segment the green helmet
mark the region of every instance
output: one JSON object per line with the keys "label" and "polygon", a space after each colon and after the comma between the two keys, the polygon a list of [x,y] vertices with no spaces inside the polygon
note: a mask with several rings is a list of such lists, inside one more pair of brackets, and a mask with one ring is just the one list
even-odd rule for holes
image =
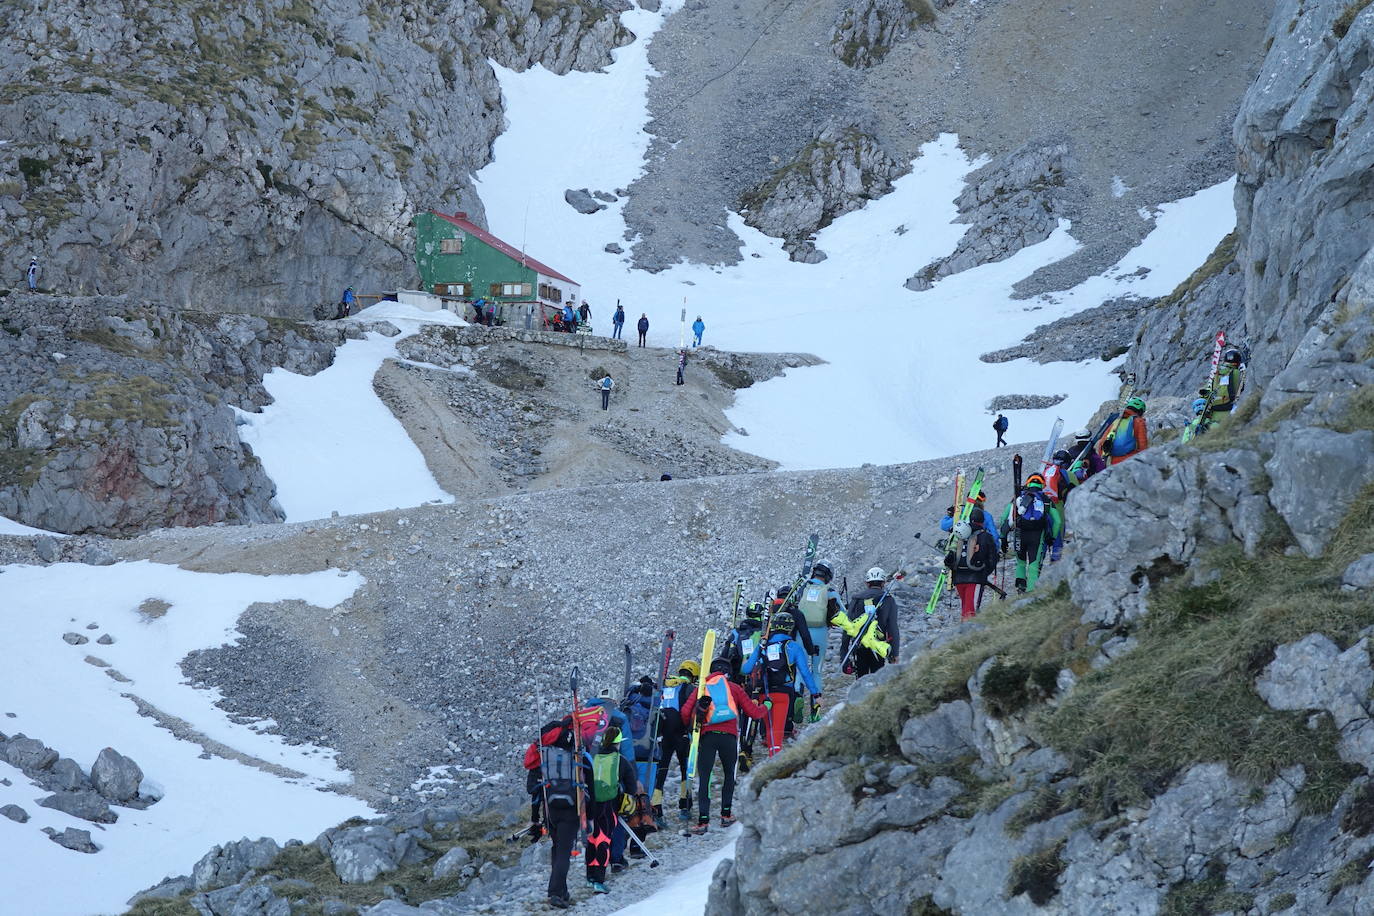
{"label": "green helmet", "polygon": [[1125,407],[1143,414],[1146,409],[1146,403],[1139,397],[1132,397],[1126,401]]}
{"label": "green helmet", "polygon": [[762,618],[764,611],[764,607],[762,603],[755,601],[748,604],[745,609],[745,616],[749,618]]}

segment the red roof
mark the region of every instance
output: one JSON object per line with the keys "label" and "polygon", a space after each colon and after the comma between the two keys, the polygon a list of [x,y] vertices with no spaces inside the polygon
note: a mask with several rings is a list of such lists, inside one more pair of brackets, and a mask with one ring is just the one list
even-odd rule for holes
{"label": "red roof", "polygon": [[488,245],[544,275],[571,284],[581,287],[577,282],[496,237],[468,220],[465,213],[459,212],[450,216],[431,209],[430,213],[445,220],[471,234]]}

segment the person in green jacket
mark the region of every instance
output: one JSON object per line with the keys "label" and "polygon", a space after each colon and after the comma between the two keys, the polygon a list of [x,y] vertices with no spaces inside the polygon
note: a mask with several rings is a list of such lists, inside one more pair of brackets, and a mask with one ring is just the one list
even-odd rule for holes
{"label": "person in green jacket", "polygon": [[1225,352],[1223,362],[1219,367],[1208,396],[1208,413],[1229,412],[1233,409],[1244,387],[1245,371],[1241,352],[1236,349],[1230,349]]}

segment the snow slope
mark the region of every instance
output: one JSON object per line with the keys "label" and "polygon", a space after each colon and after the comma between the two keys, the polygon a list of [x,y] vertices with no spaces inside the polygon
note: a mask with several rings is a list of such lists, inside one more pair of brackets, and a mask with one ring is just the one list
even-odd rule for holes
{"label": "snow slope", "polygon": [[67,537],[67,535],[28,526],[4,517],[0,515],[0,535],[7,536],[22,536],[45,535],[60,538]]}
{"label": "snow slope", "polygon": [[699,916],[704,912],[712,877],[717,866],[723,861],[733,856],[736,841],[743,829],[737,825],[728,831],[729,841],[711,856],[671,877],[666,884],[651,896],[615,912],[612,916]]}
{"label": "snow slope", "polygon": [[1169,292],[1195,268],[1235,224],[1228,182],[1161,209],[1152,235],[1111,270],[1064,295],[1017,301],[1010,298],[1014,283],[1077,248],[1066,224],[1046,241],[1003,261],[948,278],[921,294],[903,289],[905,279],[934,259],[952,251],[966,227],[952,223],[965,176],[982,162],[968,159],[951,135],[930,142],[889,195],[837,220],[816,238],[829,259],[815,266],[790,262],[776,239],[765,237],[732,213],[729,225],[744,242],[742,263],[727,269],[683,264],[657,274],[629,270],[627,255],[607,254],[605,244],[624,240],[623,202],[586,216],[564,203],[565,188],[626,188],[640,172],[648,145],[646,87],[653,74],[646,46],[664,18],[682,4],[672,0],[657,14],[635,8],[621,19],[640,39],[617,52],[606,72],[554,75],[538,67],[520,74],[494,65],[501,83],[509,127],[494,144],[493,161],[477,175],[492,231],[509,240],[527,239],[526,250],[579,281],[603,326],[616,298],[624,302],[631,323],[647,312],[652,345],[678,347],[681,309],[706,321],[705,343],[728,349],[811,352],[829,365],[800,369],[744,391],[729,418],[748,432],[727,435],[726,444],[780,461],[788,469],[918,460],[988,446],[987,401],[999,394],[1069,394],[1069,399],[1052,410],[1011,413],[1016,437],[1044,434],[1058,415],[1073,427],[1116,391],[1109,364],[978,363],[977,355],[1017,343],[1037,325],[1122,295],[1155,296]]}
{"label": "snow slope", "polygon": [[258,413],[238,410],[240,438],[252,447],[277,487],[277,498],[290,522],[327,518],[335,511],[343,515],[453,501],[438,484],[404,428],[373,390],[373,377],[384,360],[396,357],[396,344],[424,323],[465,324],[448,311],[428,312],[394,302],[381,302],[357,314],[356,320],[388,320],[403,331],[392,339],[374,332],[359,340],[349,340],[337,352],[332,366],[312,376],[304,376],[278,368],[264,376],[263,385],[275,400]]}
{"label": "snow slope", "polygon": [[[47,794],[9,764],[1,763],[0,805],[18,804],[32,817],[25,825],[0,817],[0,887],[6,888],[0,911],[58,916],[121,912],[128,897],[172,874],[184,874],[213,845],[245,837],[307,838],[347,818],[371,813],[361,801],[319,789],[351,781],[327,749],[289,745],[257,728],[233,723],[214,704],[218,693],[186,686],[177,663],[190,651],[231,641],[238,616],[253,602],[299,599],[323,609],[334,607],[364,583],[359,574],[332,571],[290,576],[210,575],[145,561],[101,567],[72,564],[0,568],[0,623],[11,646],[0,672],[0,731],[38,738],[88,769],[102,748],[110,746],[135,760],[145,772],[145,787],[158,787],[165,797],[144,811],[117,807],[118,822],[102,827],[36,805]],[[179,738],[136,710],[133,695],[238,753],[301,774],[290,779],[226,757],[204,754],[201,744]],[[40,831],[44,827],[88,829],[101,851],[84,855],[51,843]],[[159,617],[140,613],[139,606],[150,597],[171,605]],[[61,638],[70,631],[90,638],[85,645],[71,646]],[[87,661],[88,655],[109,664],[108,670]],[[110,645],[96,643],[102,633],[114,638]],[[127,683],[106,675],[117,670]]]}

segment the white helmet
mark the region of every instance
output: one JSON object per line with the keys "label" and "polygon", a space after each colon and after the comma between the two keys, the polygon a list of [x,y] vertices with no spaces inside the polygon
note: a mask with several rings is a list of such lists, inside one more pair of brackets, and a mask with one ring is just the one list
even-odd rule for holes
{"label": "white helmet", "polygon": [[1073,434],[1075,439],[1081,441],[1091,438],[1092,433],[1086,428],[1081,428]]}
{"label": "white helmet", "polygon": [[885,582],[887,577],[885,571],[880,567],[874,566],[867,571],[865,581],[868,582]]}
{"label": "white helmet", "polygon": [[961,520],[953,525],[953,532],[956,537],[961,540],[966,540],[971,537],[973,529],[969,522]]}

